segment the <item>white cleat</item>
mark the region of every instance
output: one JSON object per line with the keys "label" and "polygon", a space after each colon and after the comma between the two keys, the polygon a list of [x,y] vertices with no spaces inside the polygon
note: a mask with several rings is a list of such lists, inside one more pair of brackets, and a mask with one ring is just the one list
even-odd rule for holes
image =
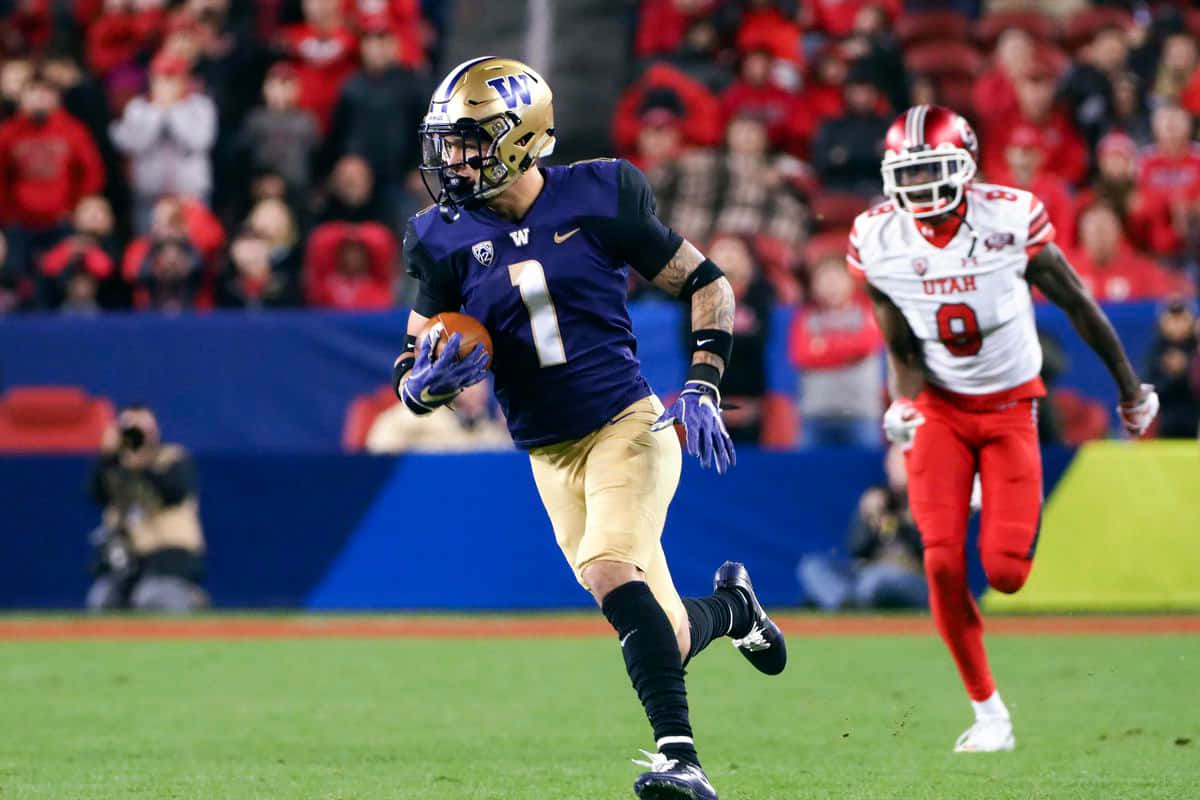
{"label": "white cleat", "polygon": [[992,717],[978,720],[959,737],[953,751],[959,753],[1005,752],[1014,750],[1015,742],[1011,719],[1006,717]]}

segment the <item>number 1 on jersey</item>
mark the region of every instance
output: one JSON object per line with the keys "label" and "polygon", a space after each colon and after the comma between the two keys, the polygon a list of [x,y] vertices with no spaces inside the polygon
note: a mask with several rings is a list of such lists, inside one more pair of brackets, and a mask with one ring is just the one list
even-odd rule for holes
{"label": "number 1 on jersey", "polygon": [[557,316],[549,291],[543,266],[538,260],[526,260],[509,265],[510,280],[513,286],[517,287],[530,317],[532,337],[541,367],[550,367],[566,363],[565,351]]}

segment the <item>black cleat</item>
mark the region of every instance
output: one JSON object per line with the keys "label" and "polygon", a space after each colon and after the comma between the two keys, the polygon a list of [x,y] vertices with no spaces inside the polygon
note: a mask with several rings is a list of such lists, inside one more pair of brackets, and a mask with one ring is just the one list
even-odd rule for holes
{"label": "black cleat", "polygon": [[714,589],[738,590],[747,598],[753,617],[751,629],[744,637],[732,640],[735,646],[756,669],[765,674],[776,675],[784,670],[787,659],[785,639],[777,625],[769,618],[757,599],[748,572],[742,563],[727,561],[717,571],[714,578]]}
{"label": "black cleat", "polygon": [[668,758],[660,753],[650,753],[642,751],[651,761],[634,761],[635,764],[651,767],[649,771],[638,777],[634,785],[634,792],[642,800],[718,800],[718,795],[699,766]]}

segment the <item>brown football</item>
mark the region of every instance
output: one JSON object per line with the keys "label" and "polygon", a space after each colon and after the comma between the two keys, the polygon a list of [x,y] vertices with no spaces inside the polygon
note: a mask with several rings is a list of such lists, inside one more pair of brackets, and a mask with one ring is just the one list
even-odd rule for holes
{"label": "brown football", "polygon": [[419,343],[425,336],[432,336],[434,340],[433,354],[435,358],[441,353],[445,343],[454,333],[460,334],[459,358],[467,357],[477,345],[482,345],[488,355],[487,365],[490,367],[494,353],[492,341],[485,327],[474,318],[466,314],[455,312],[443,312],[432,317],[417,337]]}

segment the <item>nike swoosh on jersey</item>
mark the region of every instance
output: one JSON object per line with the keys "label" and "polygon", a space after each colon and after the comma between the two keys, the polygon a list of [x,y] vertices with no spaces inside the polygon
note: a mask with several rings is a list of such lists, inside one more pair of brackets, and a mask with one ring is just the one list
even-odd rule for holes
{"label": "nike swoosh on jersey", "polygon": [[561,244],[581,230],[578,226],[564,234],[554,233],[553,238],[555,244]]}
{"label": "nike swoosh on jersey", "polygon": [[620,639],[620,645],[622,649],[624,648],[626,643],[630,637],[636,633],[640,629],[635,629],[628,632],[625,636]]}

